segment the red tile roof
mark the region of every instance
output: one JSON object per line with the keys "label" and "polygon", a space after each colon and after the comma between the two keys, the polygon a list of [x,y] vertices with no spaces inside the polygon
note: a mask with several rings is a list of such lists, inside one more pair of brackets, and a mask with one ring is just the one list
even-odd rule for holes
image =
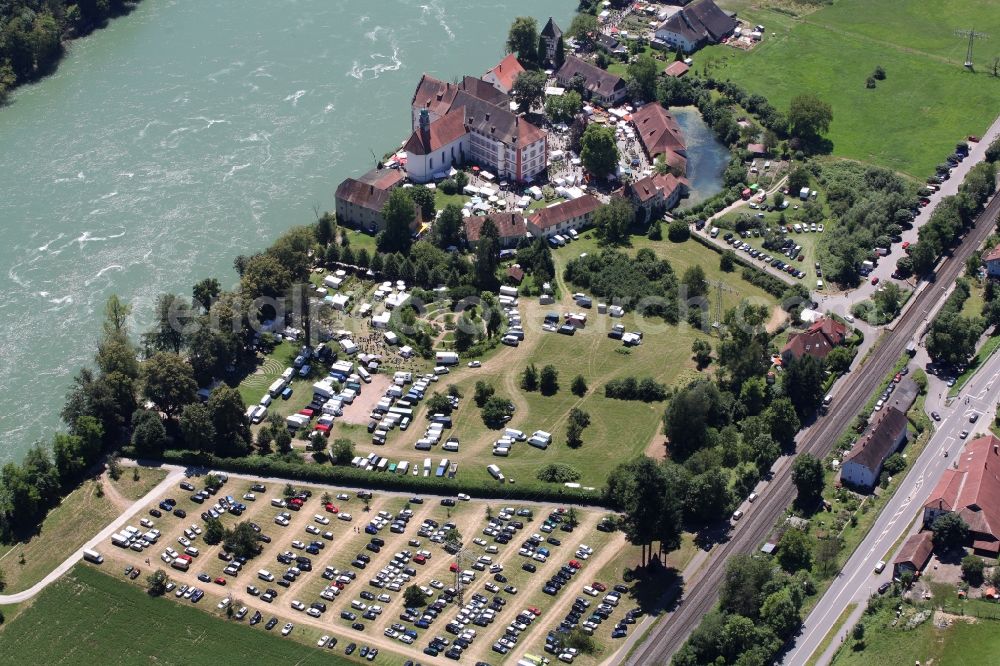
{"label": "red tile roof", "polygon": [[758,155],[762,155],[766,154],[766,149],[764,144],[758,143],[751,143],[747,145],[747,150],[753,154]]}
{"label": "red tile roof", "polygon": [[921,571],[927,564],[933,550],[933,543],[930,532],[925,531],[910,536],[901,547],[894,561],[894,565],[908,564],[913,566],[917,571]]}
{"label": "red tile roof", "polygon": [[644,105],[632,114],[632,121],[647,154],[652,157],[663,155],[668,165],[682,167],[686,166],[686,147],[681,129],[676,121],[661,104],[654,102]]}
{"label": "red tile roof", "polygon": [[908,422],[904,413],[894,407],[890,407],[882,411],[878,421],[872,425],[862,435],[849,454],[845,458],[844,463],[853,462],[873,471],[877,475],[886,459],[895,452],[899,443],[900,433],[905,434]]}
{"label": "red tile roof", "polygon": [[492,73],[498,80],[502,88],[506,91],[510,91],[517,76],[521,73],[525,71],[513,53],[506,56],[501,62],[487,72],[486,74]]}
{"label": "red tile roof", "polygon": [[584,80],[586,90],[591,93],[606,98],[612,98],[627,85],[623,78],[610,72],[601,69],[594,64],[572,55],[566,55],[563,66],[556,73],[558,79],[567,82],[577,75],[581,76]]}
{"label": "red tile roof", "polygon": [[670,173],[647,176],[623,188],[622,193],[627,196],[642,204],[658,196],[669,199],[677,188],[683,186],[682,181]]}
{"label": "red tile roof", "polygon": [[[958,467],[946,470],[923,507],[926,509],[957,512],[975,533],[978,540],[983,541],[982,550],[997,550],[996,540],[1000,537],[1000,440],[992,434],[975,439],[967,444],[956,462]],[[990,535],[986,540],[982,535]]]}
{"label": "red tile roof", "polygon": [[518,265],[512,265],[507,272],[507,277],[515,282],[519,284],[524,280],[525,274],[522,268]]}
{"label": "red tile roof", "polygon": [[336,191],[336,199],[380,213],[388,198],[390,190],[404,179],[401,171],[394,169],[372,170],[358,179],[348,178],[341,182]]}
{"label": "red tile roof", "polygon": [[423,74],[411,100],[411,107],[416,108],[426,108],[436,116],[444,116],[451,108],[458,92],[465,92],[488,103],[506,108],[509,101],[507,95],[490,84],[474,77],[465,76],[460,84],[453,84],[439,80],[427,74]]}
{"label": "red tile roof", "polygon": [[545,208],[540,209],[529,219],[533,225],[541,229],[546,229],[579,216],[591,213],[601,206],[600,201],[592,195],[585,195],[581,197]]}
{"label": "red tile roof", "polygon": [[464,220],[466,239],[471,243],[478,242],[483,224],[488,218],[493,222],[499,233],[500,238],[522,238],[527,236],[528,231],[525,219],[522,214],[512,213],[493,213],[485,216],[470,216]]}
{"label": "red tile roof", "polygon": [[788,341],[782,350],[782,355],[788,354],[795,358],[800,358],[805,354],[821,359],[825,358],[835,346],[842,344],[846,338],[846,326],[834,320],[825,317],[816,321],[804,332],[791,335]]}
{"label": "red tile roof", "polygon": [[998,245],[983,258],[984,262],[1000,260],[1000,245]]}
{"label": "red tile roof", "polygon": [[403,147],[405,151],[418,155],[427,155],[457,140],[468,132],[463,121],[463,114],[450,112],[430,123],[426,133],[418,127],[411,135]]}
{"label": "red tile roof", "polygon": [[690,69],[688,65],[681,61],[675,61],[667,66],[664,71],[667,76],[676,77],[682,76]]}

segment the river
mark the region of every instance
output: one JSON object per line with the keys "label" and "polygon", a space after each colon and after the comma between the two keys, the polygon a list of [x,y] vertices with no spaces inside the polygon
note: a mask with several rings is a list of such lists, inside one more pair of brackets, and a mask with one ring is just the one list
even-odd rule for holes
{"label": "river", "polygon": [[163,290],[187,294],[196,280],[214,274],[227,285],[234,284],[233,257],[263,248],[286,227],[314,220],[314,210],[332,209],[335,187],[344,177],[370,169],[373,161],[407,137],[411,96],[422,71],[447,79],[484,72],[502,58],[507,27],[516,15],[535,15],[541,28],[550,13],[565,30],[577,4],[572,0],[501,0],[487,4],[470,0],[283,0],[275,3],[247,0],[145,0],[134,13],[73,44],[55,75],[17,92],[10,106],[0,110],[0,267],[0,323],[0,462],[18,459],[33,441],[52,436],[73,373],[92,358],[105,299],[115,292],[134,305],[133,333],[147,327],[152,303]]}

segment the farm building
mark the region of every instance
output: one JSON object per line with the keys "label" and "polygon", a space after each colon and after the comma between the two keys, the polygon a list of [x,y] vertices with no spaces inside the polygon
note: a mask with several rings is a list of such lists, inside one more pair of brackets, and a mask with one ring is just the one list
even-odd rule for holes
{"label": "farm building", "polygon": [[689,71],[690,67],[685,63],[681,61],[675,61],[665,68],[664,72],[665,76],[677,78],[681,77]]}
{"label": "farm building", "polygon": [[697,0],[668,18],[655,29],[656,40],[672,49],[681,48],[685,53],[690,53],[708,44],[716,44],[732,34],[737,26],[735,19],[724,11],[712,0]]}
{"label": "farm building", "polygon": [[967,444],[956,462],[957,467],[946,469],[924,506],[923,521],[925,526],[931,526],[938,516],[953,512],[957,513],[969,527],[970,543],[976,553],[996,558],[1000,552],[1000,439],[992,434],[975,439]]}
{"label": "farm building", "polygon": [[926,530],[912,535],[904,542],[893,562],[893,569],[894,577],[898,577],[905,572],[915,574],[923,570],[930,558],[933,550],[932,534]]}

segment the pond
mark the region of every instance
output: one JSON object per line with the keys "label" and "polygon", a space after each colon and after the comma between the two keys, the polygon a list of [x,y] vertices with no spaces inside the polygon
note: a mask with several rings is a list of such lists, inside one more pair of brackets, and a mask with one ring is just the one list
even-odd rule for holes
{"label": "pond", "polygon": [[697,204],[713,196],[723,189],[723,173],[730,159],[730,151],[716,137],[710,127],[706,124],[697,108],[693,106],[671,107],[669,111],[675,117],[683,132],[687,147],[687,177],[691,184],[689,197],[683,201],[682,208],[687,208]]}

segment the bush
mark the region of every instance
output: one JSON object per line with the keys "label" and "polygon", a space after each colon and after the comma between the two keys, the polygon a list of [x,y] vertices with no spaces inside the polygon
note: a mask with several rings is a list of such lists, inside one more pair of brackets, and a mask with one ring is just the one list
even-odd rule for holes
{"label": "bush", "polygon": [[665,400],[667,396],[667,386],[648,377],[638,380],[632,376],[623,378],[610,380],[605,386],[605,397],[623,400],[640,400],[644,402],[656,402]]}
{"label": "bush", "polygon": [[457,184],[454,179],[449,178],[444,180],[439,183],[438,188],[446,195],[453,195],[458,192],[458,188]]}
{"label": "bush", "polygon": [[674,219],[670,224],[668,228],[668,239],[673,242],[685,242],[690,236],[690,228],[685,222],[679,219]]}
{"label": "bush", "polygon": [[581,473],[575,468],[567,464],[561,463],[550,463],[540,468],[536,474],[537,479],[545,482],[560,483],[572,482],[581,478]]}
{"label": "bush", "polygon": [[510,400],[495,395],[488,398],[483,407],[481,415],[484,423],[488,428],[497,430],[503,427],[507,421],[509,416],[513,410],[513,405]]}

